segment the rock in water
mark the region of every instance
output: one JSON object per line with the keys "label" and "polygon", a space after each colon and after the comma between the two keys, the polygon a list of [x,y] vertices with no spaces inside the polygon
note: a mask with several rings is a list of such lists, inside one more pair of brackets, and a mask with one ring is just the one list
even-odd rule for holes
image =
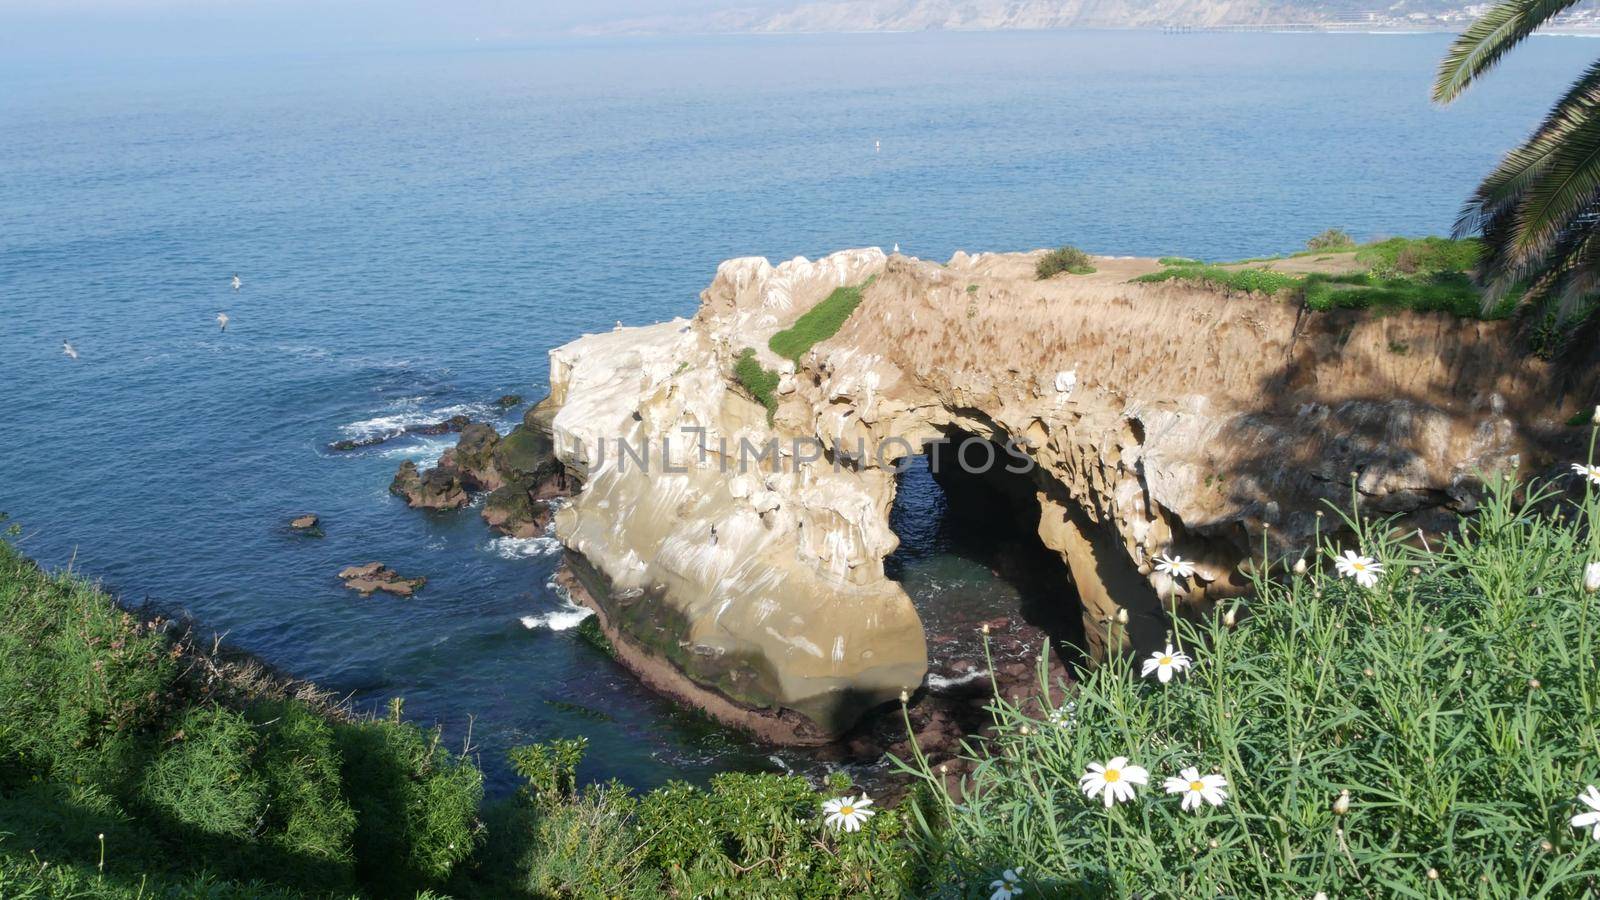
{"label": "rock in water", "polygon": [[496,402],[497,406],[503,409],[508,409],[520,405],[523,401],[523,397],[518,394],[506,394],[498,398]]}
{"label": "rock in water", "polygon": [[364,597],[371,596],[374,592],[383,591],[399,597],[410,597],[427,582],[425,577],[405,578],[380,562],[372,562],[366,564],[347,567],[339,572],[338,576],[344,583],[346,587],[357,591]]}
{"label": "rock in water", "polygon": [[306,514],[292,519],[289,524],[290,529],[299,534],[310,536],[322,536],[323,532],[320,526],[320,518],[314,514]]}
{"label": "rock in water", "polygon": [[468,505],[470,499],[459,477],[452,471],[446,471],[439,468],[430,469],[425,475],[419,472],[414,462],[407,460],[402,463],[391,483],[390,492],[405,498],[411,508],[442,509],[456,509]]}

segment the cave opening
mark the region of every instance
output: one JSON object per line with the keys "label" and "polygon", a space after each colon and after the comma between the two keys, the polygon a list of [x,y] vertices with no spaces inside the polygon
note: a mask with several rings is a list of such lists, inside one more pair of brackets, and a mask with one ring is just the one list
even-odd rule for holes
{"label": "cave opening", "polygon": [[966,432],[951,431],[944,442],[929,443],[902,464],[889,523],[901,541],[898,549],[885,560],[885,573],[907,590],[923,622],[928,642],[931,688],[977,680],[984,662],[981,627],[989,623],[996,670],[1030,664],[1047,640],[1054,660],[1069,665],[1080,662],[1084,642],[1082,605],[1070,570],[1060,553],[1044,545],[1039,536],[1041,509],[1036,473],[1021,471],[1003,447]]}

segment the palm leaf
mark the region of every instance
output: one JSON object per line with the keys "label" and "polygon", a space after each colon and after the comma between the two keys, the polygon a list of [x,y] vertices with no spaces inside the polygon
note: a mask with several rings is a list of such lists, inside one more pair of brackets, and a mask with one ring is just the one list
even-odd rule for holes
{"label": "palm leaf", "polygon": [[1555,16],[1577,4],[1581,0],[1507,0],[1491,9],[1471,25],[1454,43],[1439,68],[1433,92],[1435,102],[1448,103],[1454,100],[1479,76],[1491,68],[1508,52]]}

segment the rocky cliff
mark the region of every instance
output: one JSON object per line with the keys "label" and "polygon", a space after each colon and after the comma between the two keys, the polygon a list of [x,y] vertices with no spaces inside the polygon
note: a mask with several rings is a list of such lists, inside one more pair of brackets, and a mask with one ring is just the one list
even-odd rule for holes
{"label": "rocky cliff", "polygon": [[[1308,313],[1295,303],[1179,283],[1129,283],[1154,262],[1099,259],[1097,274],[1036,281],[1033,254],[961,254],[942,265],[868,249],[773,265],[759,258],[723,263],[693,319],[587,336],[551,352],[552,395],[545,404],[556,455],[584,484],[555,520],[558,536],[580,559],[581,587],[626,659],[656,684],[777,740],[820,741],[842,732],[867,709],[920,687],[927,667],[924,631],[909,598],[882,566],[898,542],[889,525],[897,461],[935,441],[972,441],[975,459],[999,445],[1027,461],[1041,516],[1031,527],[1071,570],[1060,599],[1080,611],[1092,652],[1150,645],[1168,631],[1168,609],[1192,614],[1243,592],[1252,558],[1297,559],[1313,541],[1326,500],[1348,508],[1352,483],[1368,511],[1406,514],[1408,527],[1439,529],[1472,503],[1480,476],[1548,463],[1573,433],[1563,422],[1594,396],[1592,383],[1571,390],[1546,364],[1507,353],[1507,325],[1430,314]],[[841,286],[867,284],[861,301],[839,331],[791,362],[770,352],[767,341]],[[778,377],[772,413],[733,374],[744,349]],[[1152,569],[1161,552],[1196,561],[1195,576],[1177,581]]]}

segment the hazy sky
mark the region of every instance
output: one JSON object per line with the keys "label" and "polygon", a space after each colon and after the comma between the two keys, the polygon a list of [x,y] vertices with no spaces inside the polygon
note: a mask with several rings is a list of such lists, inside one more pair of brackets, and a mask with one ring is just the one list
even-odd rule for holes
{"label": "hazy sky", "polygon": [[0,0],[0,50],[25,53],[69,50],[145,52],[166,54],[191,49],[195,51],[401,44],[454,44],[476,40],[509,42],[560,33],[583,23],[730,7],[773,7],[785,5],[784,0],[435,0],[102,0]]}

